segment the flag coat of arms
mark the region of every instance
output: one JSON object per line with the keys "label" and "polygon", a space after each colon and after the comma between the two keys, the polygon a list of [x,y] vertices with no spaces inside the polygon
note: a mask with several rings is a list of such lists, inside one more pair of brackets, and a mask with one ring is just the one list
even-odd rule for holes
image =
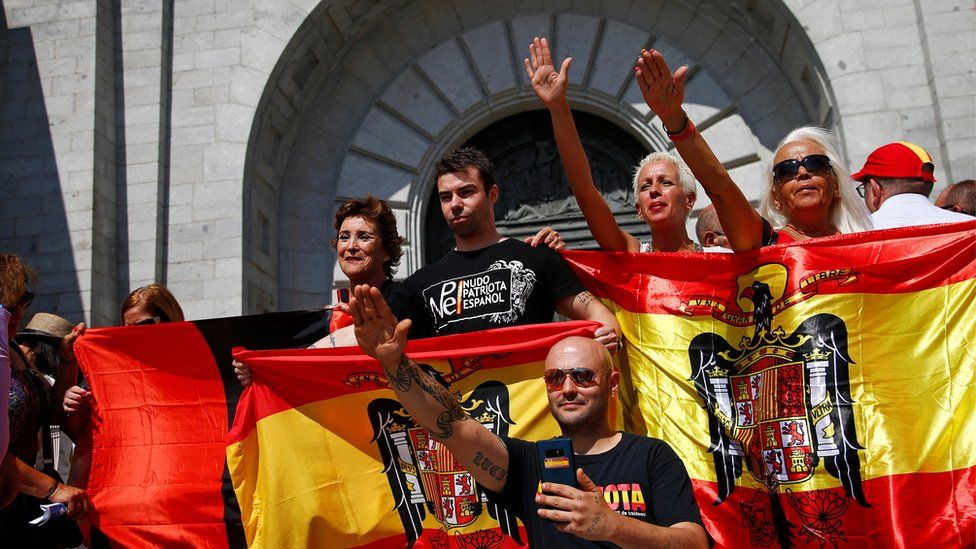
{"label": "flag coat of arms", "polygon": [[[741,254],[618,254],[570,251],[566,255],[586,285],[616,312],[626,345],[617,358],[623,384],[616,410],[621,428],[667,440],[688,469],[707,529],[719,547],[971,547],[976,545],[976,311],[976,227],[975,223],[880,231],[776,246]],[[311,333],[297,325],[283,329],[283,317],[243,317],[178,325],[92,330],[80,339],[78,357],[95,393],[91,494],[95,505],[93,547],[103,542],[117,546],[270,547],[506,547],[525,540],[521,528],[505,510],[491,506],[447,451],[418,428],[386,386],[381,367],[356,349],[244,351],[256,380],[236,408],[238,387],[229,364],[229,342],[266,349],[291,336],[295,346],[306,345]],[[496,433],[537,441],[557,434],[539,378],[547,348],[564,334],[592,331],[592,324],[559,323],[411,342],[409,352],[449,387],[472,417]]]}
{"label": "flag coat of arms", "polygon": [[976,315],[976,222],[871,232],[777,246],[740,254],[599,254],[569,251],[566,255],[586,285],[616,311],[626,342],[622,370],[621,410],[625,428],[669,441],[687,466],[707,528],[720,546],[786,547],[903,546],[924,540],[933,546],[960,547],[976,544],[976,362],[972,351]]}
{"label": "flag coat of arms", "polygon": [[[248,543],[253,547],[421,547],[474,549],[493,549],[524,546],[525,530],[507,508],[491,504],[472,477],[445,446],[417,424],[395,398],[379,363],[351,348],[288,351],[240,351],[234,356],[250,365],[254,382],[242,395],[235,423],[227,438],[227,461],[237,494]],[[535,440],[556,436],[560,431],[548,411],[543,375],[545,357],[553,343],[569,335],[592,335],[596,325],[585,321],[508,328],[408,342],[406,353],[456,395],[466,413],[496,434]]]}

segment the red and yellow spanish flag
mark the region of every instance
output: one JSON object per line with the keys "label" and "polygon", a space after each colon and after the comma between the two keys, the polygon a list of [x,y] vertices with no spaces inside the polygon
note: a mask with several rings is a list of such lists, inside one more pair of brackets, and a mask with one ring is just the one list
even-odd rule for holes
{"label": "red and yellow spanish flag", "polygon": [[[567,253],[586,284],[618,313],[627,343],[622,356],[621,425],[668,441],[685,461],[708,529],[720,547],[969,546],[976,544],[976,368],[973,352],[976,280],[976,227],[975,223],[883,231],[777,246],[742,254],[641,254]],[[355,350],[245,351],[256,381],[236,407],[240,389],[230,366],[230,345],[252,348],[301,347],[322,336],[321,314],[287,313],[134,328],[91,330],[78,341],[77,355],[94,394],[90,491],[95,508],[90,546],[292,547],[413,546],[498,547],[525,539],[513,516],[487,503],[447,451],[415,426],[386,389],[380,366]],[[410,355],[438,373],[472,415],[493,431],[534,440],[556,435],[539,378],[547,347],[565,335],[593,329],[587,324],[564,323],[410,342]]]}
{"label": "red and yellow spanish flag", "polygon": [[[468,549],[514,547],[525,542],[524,529],[507,509],[488,503],[471,476],[444,446],[435,440],[398,404],[379,363],[361,354],[358,348],[289,351],[242,351],[234,355],[252,368],[253,382],[242,395],[233,429],[227,437],[226,457],[240,506],[248,543],[252,547],[427,547]],[[553,343],[569,335],[593,335],[594,323],[572,322],[510,328],[409,342],[406,353],[439,379],[456,395],[469,415],[497,434],[536,440],[558,435],[558,427],[549,413],[542,376],[544,359]]]}
{"label": "red and yellow spanish flag", "polygon": [[740,254],[600,254],[574,251],[566,254],[586,285],[614,309],[626,339],[626,353],[621,357],[623,422],[626,428],[668,441],[682,458],[693,481],[706,526],[720,547],[786,547],[891,546],[972,547],[976,541],[976,367],[976,222],[873,232],[777,246]]}
{"label": "red and yellow spanish flag", "polygon": [[231,350],[236,344],[257,348],[307,346],[324,335],[327,324],[322,310],[278,313],[143,326],[91,329],[80,337],[74,349],[94,397],[86,445],[81,442],[75,451],[90,452],[90,472],[86,486],[95,509],[88,517],[87,547],[244,547],[245,541],[239,510],[224,459],[226,434],[233,420],[241,387],[233,372]]}

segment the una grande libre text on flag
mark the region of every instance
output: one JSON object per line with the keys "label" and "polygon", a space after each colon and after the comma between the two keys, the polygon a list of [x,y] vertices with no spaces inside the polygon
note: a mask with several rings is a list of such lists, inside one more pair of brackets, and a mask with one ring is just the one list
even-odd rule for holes
{"label": "una grande libre text on flag", "polygon": [[[935,546],[971,546],[974,542],[976,444],[974,363],[971,349],[976,266],[976,222],[961,225],[884,231],[772,247],[743,254],[615,254],[572,252],[566,254],[586,285],[616,311],[627,343],[618,361],[624,383],[617,412],[621,428],[667,440],[681,456],[691,476],[706,525],[719,546],[902,546],[924,541]],[[524,538],[511,516],[485,502],[448,455],[412,424],[383,384],[381,367],[363,358],[357,350],[253,352],[255,385],[241,403],[232,433],[223,441],[229,419],[221,377],[229,374],[222,362],[187,371],[174,363],[206,348],[154,349],[186,333],[163,334],[164,325],[139,332],[93,330],[79,345],[82,365],[100,402],[94,433],[92,496],[97,509],[93,523],[112,541],[128,544],[174,539],[193,546],[238,546],[245,535],[254,546],[401,546],[415,537],[417,546],[499,547]],[[572,323],[516,329],[502,335],[481,333],[411,343],[476,418],[491,428],[533,440],[556,434],[539,377],[546,348],[565,331],[588,329]],[[180,465],[159,469],[168,424],[151,421],[175,410],[174,401],[204,402],[213,399],[172,445],[182,452]],[[95,475],[99,462],[118,464],[121,455],[139,455],[125,475]],[[147,513],[119,503],[139,489],[156,497]],[[136,445],[126,444],[127,431],[153,433]],[[199,487],[192,490],[159,489],[159,484],[182,487],[191,475]],[[129,360],[129,368],[107,368],[102,361]],[[181,534],[164,539],[159,533],[174,524]],[[220,480],[231,473],[237,499]],[[608,505],[623,505],[619,495],[606,491]],[[136,398],[136,411],[121,402]]]}

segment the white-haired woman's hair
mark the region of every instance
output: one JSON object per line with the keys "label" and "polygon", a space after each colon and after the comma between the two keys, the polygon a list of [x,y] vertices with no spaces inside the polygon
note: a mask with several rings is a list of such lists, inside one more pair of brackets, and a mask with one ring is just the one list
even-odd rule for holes
{"label": "white-haired woman's hair", "polygon": [[695,178],[687,164],[679,157],[673,154],[666,152],[652,152],[643,158],[635,168],[633,178],[633,188],[635,196],[639,194],[639,186],[640,182],[639,178],[641,170],[650,163],[665,162],[670,163],[676,166],[678,173],[678,182],[686,193],[693,193],[697,194],[697,183]]}
{"label": "white-haired woman's hair", "polygon": [[[851,184],[850,175],[839,156],[834,136],[826,129],[813,126],[804,126],[795,129],[785,136],[777,146],[777,152],[786,144],[798,141],[807,141],[818,145],[829,158],[841,198],[831,205],[830,222],[839,232],[845,234],[870,230],[873,228],[869,212],[863,200],[857,195],[855,187]],[[771,164],[767,164],[764,171],[759,208],[759,214],[769,221],[773,227],[782,228],[790,222],[786,212],[776,207],[772,197],[772,191],[774,184]]]}

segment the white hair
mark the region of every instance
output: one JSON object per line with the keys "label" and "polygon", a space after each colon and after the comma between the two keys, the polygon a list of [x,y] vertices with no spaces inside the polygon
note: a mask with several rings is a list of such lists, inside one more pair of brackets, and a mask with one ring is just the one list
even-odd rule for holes
{"label": "white hair", "polygon": [[697,183],[695,177],[685,162],[679,157],[671,153],[665,152],[652,152],[643,158],[635,168],[633,178],[633,188],[635,196],[639,194],[639,188],[640,182],[639,178],[641,170],[649,164],[661,162],[670,163],[677,167],[678,175],[678,182],[686,193],[693,193],[697,194]]}
{"label": "white hair", "polygon": [[[813,126],[804,126],[795,129],[785,136],[777,146],[777,152],[787,144],[798,141],[812,142],[821,148],[829,159],[839,192],[840,198],[831,204],[830,222],[840,233],[845,234],[870,230],[873,228],[869,212],[863,200],[857,195],[855,187],[851,183],[849,172],[842,162],[837,151],[836,140],[829,130]],[[774,184],[771,162],[765,166],[758,212],[776,228],[781,228],[788,224],[790,220],[785,212],[777,208],[772,198]]]}

